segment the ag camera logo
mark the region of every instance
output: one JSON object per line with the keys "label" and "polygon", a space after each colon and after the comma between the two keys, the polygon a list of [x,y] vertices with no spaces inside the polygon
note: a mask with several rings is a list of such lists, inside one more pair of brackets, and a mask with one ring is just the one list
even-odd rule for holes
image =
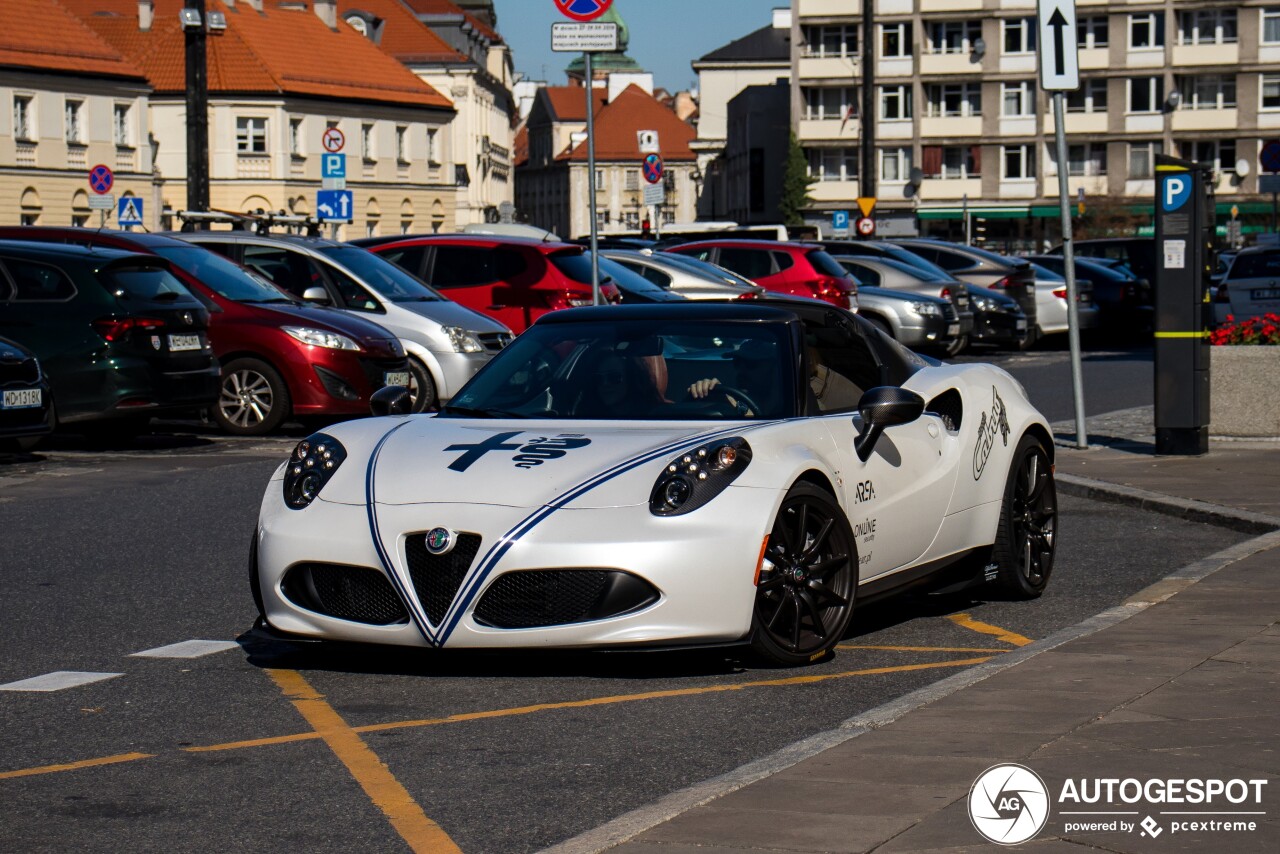
{"label": "ag camera logo", "polygon": [[1170,175],[1163,180],[1161,196],[1163,210],[1167,212],[1175,211],[1182,207],[1189,199],[1191,195],[1192,182],[1189,175]]}
{"label": "ag camera logo", "polygon": [[1050,810],[1048,791],[1042,779],[1031,769],[1015,764],[1000,764],[987,769],[976,780],[971,790],[968,802],[969,815],[974,828],[989,841],[1003,845],[1015,845],[1033,838],[1045,826]]}

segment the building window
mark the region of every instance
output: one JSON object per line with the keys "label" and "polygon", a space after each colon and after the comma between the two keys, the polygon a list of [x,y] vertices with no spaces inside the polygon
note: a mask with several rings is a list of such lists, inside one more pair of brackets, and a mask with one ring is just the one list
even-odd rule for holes
{"label": "building window", "polygon": [[624,168],[625,181],[624,185],[626,190],[632,191],[636,191],[640,189],[640,183],[641,171],[633,168]]}
{"label": "building window", "polygon": [[32,96],[15,95],[14,100],[13,119],[14,139],[27,141],[35,139],[35,131],[33,110],[34,105]]}
{"label": "building window", "polygon": [[843,121],[859,115],[858,108],[858,91],[856,87],[804,87],[802,90],[805,103],[805,118],[812,120],[838,119]]}
{"label": "building window", "polygon": [[291,118],[289,121],[289,134],[290,152],[292,156],[297,157],[303,156],[303,120],[300,118]]}
{"label": "building window", "polygon": [[1033,53],[1036,48],[1036,33],[1035,22],[1033,18],[1005,19],[1002,23],[1004,54],[1018,54]]}
{"label": "building window", "polygon": [[360,149],[362,157],[364,161],[372,161],[376,159],[374,148],[374,125],[371,123],[365,123],[361,125],[360,144]]}
{"label": "building window", "polygon": [[1280,110],[1280,75],[1263,74],[1261,78],[1261,108],[1267,110]]}
{"label": "building window", "polygon": [[965,21],[936,21],[928,23],[928,33],[929,39],[928,52],[932,54],[969,54],[973,43],[981,37],[981,20],[967,20]]}
{"label": "building window", "polygon": [[1273,7],[1262,9],[1262,42],[1266,44],[1275,44],[1280,43],[1280,7]]}
{"label": "building window", "polygon": [[1162,109],[1163,95],[1163,77],[1140,77],[1129,79],[1129,113],[1147,113],[1158,112]]}
{"label": "building window", "polygon": [[640,212],[636,211],[623,211],[622,222],[626,230],[639,230],[641,222]]}
{"label": "building window", "polygon": [[437,129],[432,128],[427,130],[427,158],[430,166],[437,166],[441,164],[439,145],[439,134]]}
{"label": "building window", "polygon": [[1095,48],[1109,46],[1109,21],[1106,15],[1078,17],[1077,24],[1078,47],[1083,48]]}
{"label": "building window", "polygon": [[1035,85],[1034,81],[1002,82],[1002,116],[1009,117],[1021,117],[1034,115],[1034,105]]}
{"label": "building window", "polygon": [[236,117],[236,138],[237,152],[241,154],[265,154],[267,150],[267,119],[260,117]]}
{"label": "building window", "polygon": [[1030,145],[1015,145],[1011,146],[1002,146],[1003,179],[1029,179],[1035,177],[1034,148]]}
{"label": "building window", "polygon": [[1107,109],[1107,99],[1108,85],[1106,79],[1082,80],[1079,88],[1066,93],[1066,108],[1068,112],[1087,113],[1105,113]]}
{"label": "building window", "polygon": [[1178,11],[1179,30],[1178,35],[1179,44],[1185,45],[1234,43],[1238,42],[1237,13],[1235,9],[1208,9],[1202,10]]}
{"label": "building window", "polygon": [[131,110],[128,104],[116,104],[113,108],[113,137],[115,145],[122,147],[132,147],[132,140],[130,116]]}
{"label": "building window", "polygon": [[1216,172],[1233,171],[1237,160],[1235,140],[1207,140],[1203,141],[1185,141],[1178,144],[1179,156],[1185,159],[1211,165]]}
{"label": "building window", "polygon": [[858,150],[854,148],[823,148],[808,150],[809,176],[818,182],[855,180],[858,173]]}
{"label": "building window", "polygon": [[1141,49],[1164,47],[1164,12],[1149,12],[1129,15],[1129,47],[1133,49]]}
{"label": "building window", "polygon": [[407,146],[407,127],[403,126],[397,126],[395,130],[396,155],[398,163],[406,165],[409,161]]}
{"label": "building window", "polygon": [[880,150],[880,180],[891,182],[904,182],[908,180],[912,165],[911,148],[887,148]]}
{"label": "building window", "polygon": [[858,54],[858,39],[859,31],[857,25],[849,26],[831,25],[829,26],[812,26],[804,27],[804,40],[803,55],[809,57],[826,57],[855,58]]}
{"label": "building window", "polygon": [[926,177],[932,178],[955,179],[974,178],[980,176],[981,148],[976,146],[924,146],[922,150],[923,159],[922,171]]}
{"label": "building window", "polygon": [[596,214],[597,220],[597,230],[602,230],[608,227],[611,221],[610,212],[607,208],[602,210],[598,210]]}
{"label": "building window", "polygon": [[1208,74],[1204,75],[1182,76],[1175,78],[1176,89],[1181,95],[1181,108],[1196,110],[1235,108],[1237,104],[1235,75],[1230,74]]}
{"label": "building window", "polygon": [[[1068,153],[1068,175],[1077,177],[1084,176],[1103,176],[1107,174],[1107,152],[1105,143],[1072,143],[1067,145]],[[1048,151],[1051,174],[1057,174],[1057,156],[1055,147],[1050,145]]]}
{"label": "building window", "polygon": [[912,24],[908,22],[900,22],[880,25],[881,35],[881,58],[903,58],[912,56]]}
{"label": "building window", "polygon": [[84,144],[84,138],[83,115],[84,105],[83,101],[67,99],[65,103],[65,141],[72,144]]}
{"label": "building window", "polygon": [[904,120],[912,118],[912,87],[910,83],[901,85],[881,87],[881,113],[880,118],[884,120]]}
{"label": "building window", "polygon": [[927,84],[925,90],[927,100],[926,113],[927,117],[968,117],[981,115],[981,85],[978,81],[969,83]]}
{"label": "building window", "polygon": [[1129,179],[1151,179],[1154,175],[1154,159],[1156,154],[1162,153],[1162,143],[1158,141],[1129,143]]}

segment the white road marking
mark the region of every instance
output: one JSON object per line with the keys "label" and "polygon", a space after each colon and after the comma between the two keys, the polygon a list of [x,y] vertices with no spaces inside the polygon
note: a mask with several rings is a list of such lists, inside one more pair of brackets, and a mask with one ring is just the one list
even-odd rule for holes
{"label": "white road marking", "polygon": [[131,654],[130,657],[191,659],[232,649],[238,648],[239,644],[233,641],[201,640],[189,640]]}
{"label": "white road marking", "polygon": [[76,687],[123,676],[123,673],[81,672],[77,671],[56,671],[36,677],[0,685],[0,691],[43,692],[51,692]]}

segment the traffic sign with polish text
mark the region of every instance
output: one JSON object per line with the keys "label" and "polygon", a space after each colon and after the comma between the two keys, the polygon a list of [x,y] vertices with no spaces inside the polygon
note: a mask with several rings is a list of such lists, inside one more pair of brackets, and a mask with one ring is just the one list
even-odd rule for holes
{"label": "traffic sign with polish text", "polygon": [[334,153],[340,152],[345,147],[345,136],[339,128],[335,127],[327,127],[322,136],[322,145],[327,152]]}
{"label": "traffic sign with polish text", "polygon": [[618,25],[611,22],[582,23],[558,22],[552,25],[552,41],[551,48],[553,52],[613,52],[618,50]]}
{"label": "traffic sign with polish text", "polygon": [[117,224],[121,226],[143,226],[143,213],[144,207],[142,199],[134,196],[125,196],[120,199],[117,208]]}
{"label": "traffic sign with polish text", "polygon": [[88,208],[96,210],[110,211],[116,209],[116,197],[112,194],[96,194],[88,198]]}
{"label": "traffic sign with polish text", "polygon": [[874,210],[877,199],[874,197],[859,197],[857,200],[858,207],[861,212],[863,217],[870,217]]}
{"label": "traffic sign with polish text", "polygon": [[318,218],[323,221],[351,222],[354,207],[352,190],[319,190],[317,194],[317,208]]}
{"label": "traffic sign with polish text", "polygon": [[1072,91],[1079,88],[1079,66],[1075,0],[1038,0],[1038,36],[1041,88],[1047,91]]}
{"label": "traffic sign with polish text", "polygon": [[579,22],[588,22],[593,21],[606,13],[613,4],[613,0],[554,0],[556,7],[563,15]]}
{"label": "traffic sign with polish text", "polygon": [[647,206],[663,205],[665,201],[665,189],[663,185],[659,183],[657,184],[646,184],[643,190],[643,203]]}
{"label": "traffic sign with polish text", "polygon": [[110,192],[114,184],[114,175],[112,170],[107,165],[99,164],[90,169],[88,179],[90,186],[94,193],[104,195]]}

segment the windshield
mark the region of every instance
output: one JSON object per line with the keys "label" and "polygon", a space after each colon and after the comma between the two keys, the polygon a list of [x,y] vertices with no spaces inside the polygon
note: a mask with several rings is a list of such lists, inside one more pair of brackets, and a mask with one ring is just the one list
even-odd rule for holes
{"label": "windshield", "polygon": [[1237,256],[1231,266],[1228,273],[1228,280],[1234,280],[1256,278],[1275,278],[1280,277],[1280,253],[1274,252],[1260,252],[1256,253],[1243,253]]}
{"label": "windshield", "polygon": [[880,260],[890,260],[928,274],[930,278],[922,280],[931,282],[944,281],[955,281],[954,277],[940,266],[902,247],[890,244],[883,244],[887,256]]}
{"label": "windshield", "polygon": [[375,292],[394,303],[441,301],[445,298],[424,283],[401,268],[377,255],[361,248],[349,246],[323,247],[321,252],[342,265]]}
{"label": "windshield", "polygon": [[[602,282],[608,277],[626,295],[635,295],[641,301],[673,301],[681,299],[680,296],[664,289],[614,260],[601,256],[598,263]],[[590,252],[585,256],[590,259]]]}
{"label": "windshield", "polygon": [[897,271],[902,274],[910,277],[916,281],[930,283],[955,282],[954,278],[940,269],[935,273],[926,267],[918,266],[899,260],[894,257],[881,257],[876,259],[880,263]]}
{"label": "windshield", "polygon": [[1038,280],[1049,282],[1065,282],[1064,276],[1038,263],[1032,262],[1031,265],[1034,277]]}
{"label": "windshield", "polygon": [[[469,417],[634,420],[732,420],[780,418],[794,415],[795,397],[791,373],[784,367],[791,364],[788,328],[784,323],[630,319],[611,321],[538,324],[525,331],[462,389],[442,412],[442,416]],[[695,398],[688,390],[702,379],[714,388],[702,398]]]}
{"label": "windshield", "polygon": [[684,255],[663,252],[657,260],[681,267],[693,273],[717,280],[753,288],[757,287],[751,281],[725,268]]}
{"label": "windshield", "polygon": [[816,272],[825,275],[843,278],[851,275],[824,250],[812,250],[805,256]]}
{"label": "windshield", "polygon": [[589,254],[584,252],[566,251],[561,251],[550,254],[550,261],[563,275],[574,281],[588,285],[592,284],[592,272]]}
{"label": "windshield", "polygon": [[99,278],[103,285],[116,296],[121,298],[167,302],[191,302],[195,300],[185,286],[170,271],[157,267],[114,267],[100,273]]}
{"label": "windshield", "polygon": [[158,246],[154,251],[223,297],[236,302],[253,303],[298,303],[295,299],[260,277],[242,268],[226,258],[211,251],[196,246]]}

